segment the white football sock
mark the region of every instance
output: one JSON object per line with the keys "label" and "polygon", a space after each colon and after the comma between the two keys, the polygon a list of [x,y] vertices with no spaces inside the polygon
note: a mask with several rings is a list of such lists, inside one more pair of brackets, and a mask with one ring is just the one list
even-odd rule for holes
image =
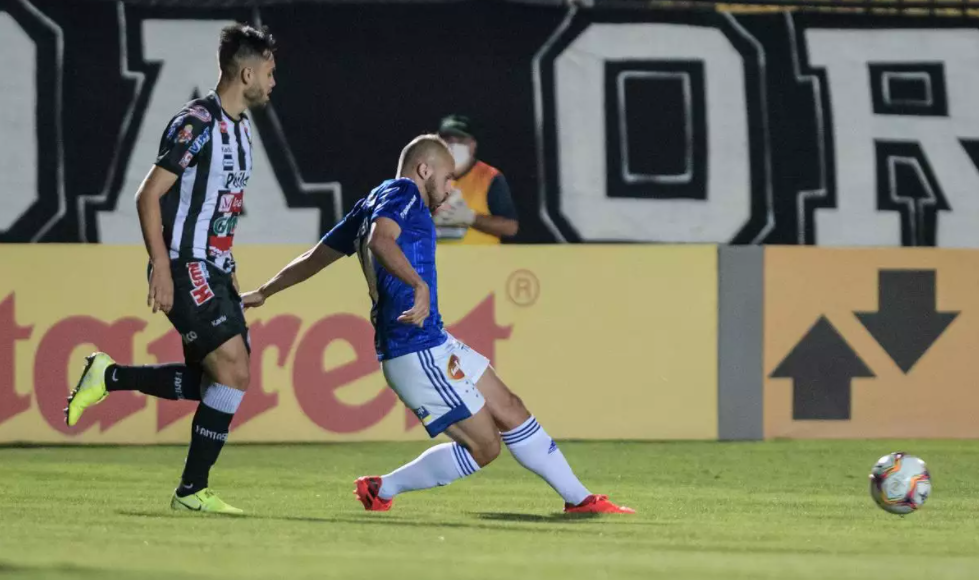
{"label": "white football sock", "polygon": [[219,383],[212,383],[207,388],[202,399],[203,404],[227,414],[235,414],[241,404],[245,392]]}
{"label": "white football sock", "polygon": [[378,494],[381,499],[387,500],[402,492],[418,490],[447,485],[456,480],[474,473],[480,469],[467,449],[456,443],[443,443],[430,448],[413,461],[382,477],[382,484]]}
{"label": "white football sock", "polygon": [[577,478],[554,441],[538,423],[532,415],[528,420],[518,427],[502,434],[502,438],[513,456],[522,466],[538,475],[560,494],[566,503],[579,505],[590,493]]}

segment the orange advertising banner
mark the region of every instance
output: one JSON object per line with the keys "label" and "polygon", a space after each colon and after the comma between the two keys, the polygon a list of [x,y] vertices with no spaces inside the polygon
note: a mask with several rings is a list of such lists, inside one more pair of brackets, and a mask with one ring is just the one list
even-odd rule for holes
{"label": "orange advertising banner", "polygon": [[765,252],[764,370],[764,433],[766,438],[979,437],[976,411],[979,403],[979,253],[961,250],[893,249],[767,248]]}
{"label": "orange advertising banner", "polygon": [[[712,439],[717,437],[717,256],[712,246],[666,247],[589,246],[505,247],[439,249],[441,312],[451,333],[491,359],[499,373],[556,438]],[[133,392],[114,392],[72,428],[65,426],[62,409],[90,351],[103,349],[122,364],[151,364],[183,360],[180,338],[162,314],[152,315],[146,306],[145,251],[137,247],[81,245],[0,245],[0,442],[181,443],[187,441],[195,402],[158,400]],[[426,439],[426,433],[384,382],[373,349],[373,330],[368,318],[370,303],[358,264],[350,258],[247,313],[253,349],[251,385],[232,426],[232,440],[258,442]],[[242,289],[256,287],[306,248],[298,246],[248,246],[235,250]]]}

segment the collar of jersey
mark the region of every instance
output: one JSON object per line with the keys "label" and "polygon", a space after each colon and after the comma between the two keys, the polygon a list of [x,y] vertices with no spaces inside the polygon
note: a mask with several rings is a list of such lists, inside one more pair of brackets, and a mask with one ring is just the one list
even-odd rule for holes
{"label": "collar of jersey", "polygon": [[224,109],[219,96],[214,89],[209,90],[209,95],[213,95],[214,98],[218,104],[221,111],[224,117],[225,117],[233,123],[237,124],[245,117],[245,113],[243,112],[240,117],[236,120]]}

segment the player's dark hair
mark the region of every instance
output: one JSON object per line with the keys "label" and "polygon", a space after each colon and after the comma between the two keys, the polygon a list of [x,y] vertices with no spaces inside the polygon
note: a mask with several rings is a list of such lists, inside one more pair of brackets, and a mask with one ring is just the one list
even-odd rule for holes
{"label": "player's dark hair", "polygon": [[246,24],[237,23],[223,28],[221,32],[218,54],[219,65],[222,74],[233,75],[238,73],[240,61],[254,57],[271,58],[276,49],[276,40],[266,27],[259,29]]}

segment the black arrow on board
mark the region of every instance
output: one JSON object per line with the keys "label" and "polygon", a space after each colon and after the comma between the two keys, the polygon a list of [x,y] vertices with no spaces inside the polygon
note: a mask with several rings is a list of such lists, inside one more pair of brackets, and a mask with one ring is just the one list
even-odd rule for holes
{"label": "black arrow on board", "polygon": [[906,374],[938,339],[960,312],[936,312],[936,272],[932,270],[880,270],[879,275],[878,312],[855,312],[856,316],[902,371]]}
{"label": "black arrow on board", "polygon": [[873,373],[828,320],[823,315],[771,374],[771,378],[794,378],[793,401],[793,420],[849,420],[851,415],[851,380],[856,377],[875,377]]}

